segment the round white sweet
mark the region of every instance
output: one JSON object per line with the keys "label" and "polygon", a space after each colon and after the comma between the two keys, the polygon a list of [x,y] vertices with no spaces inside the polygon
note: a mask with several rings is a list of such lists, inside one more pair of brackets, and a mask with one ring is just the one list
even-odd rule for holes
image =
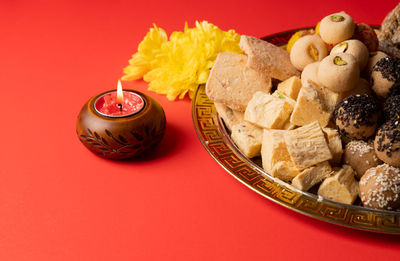
{"label": "round white sweet", "polygon": [[347,40],[340,43],[334,46],[331,51],[330,54],[341,53],[347,53],[353,55],[359,63],[360,71],[364,69],[367,64],[369,57],[369,53],[367,48],[364,43],[360,41],[355,39],[350,39],[352,40]]}
{"label": "round white sweet", "polygon": [[319,61],[307,65],[304,69],[301,74],[301,81],[303,86],[306,85],[307,82],[310,81],[318,85],[320,85],[319,81],[318,80],[318,70],[320,62]]}
{"label": "round white sweet", "polygon": [[301,72],[307,65],[321,60],[328,55],[328,47],[317,33],[313,35],[306,35],[302,37],[296,41],[291,49],[290,54],[290,59],[292,64]]}
{"label": "round white sweet", "polygon": [[318,80],[322,85],[326,87],[332,91],[340,93],[348,91],[354,88],[358,82],[360,77],[360,72],[358,63],[353,55],[344,53],[336,53],[338,54],[333,54],[326,57],[321,61],[318,70]]}
{"label": "round white sweet", "polygon": [[319,29],[320,34],[323,41],[329,44],[336,44],[351,38],[354,33],[356,25],[354,21],[351,16],[346,13],[342,11],[342,12],[332,14],[327,16],[322,19],[320,24]]}

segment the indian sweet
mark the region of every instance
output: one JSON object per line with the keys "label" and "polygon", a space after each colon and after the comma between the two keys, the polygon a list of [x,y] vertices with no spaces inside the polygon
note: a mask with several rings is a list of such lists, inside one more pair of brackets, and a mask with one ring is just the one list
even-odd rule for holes
{"label": "indian sweet", "polygon": [[400,93],[400,59],[394,57],[388,56],[379,60],[372,69],[371,77],[370,82],[371,80],[371,86],[375,93],[379,96],[386,98],[391,94]]}
{"label": "indian sweet", "polygon": [[318,195],[324,198],[332,200],[338,202],[348,204],[352,204],[356,199],[359,193],[359,187],[358,183],[354,177],[355,176],[354,171],[351,167],[347,165],[343,165],[343,167],[337,170],[336,170],[324,179],[318,190]]}
{"label": "indian sweet", "polygon": [[338,93],[348,91],[354,88],[359,80],[360,76],[360,72],[358,63],[356,59],[353,55],[345,53],[338,53],[334,54],[331,54],[323,59],[320,63],[318,71],[318,80],[322,85],[331,90]]}
{"label": "indian sweet", "polygon": [[240,47],[245,54],[221,54],[211,71],[206,87],[206,93],[215,104],[219,115],[223,118],[232,140],[244,156],[251,158],[273,177],[288,183],[294,189],[316,193],[323,198],[346,204],[356,204],[371,208],[391,210],[400,210],[400,64],[399,59],[377,49],[377,39],[373,28],[362,23],[355,24],[352,18],[344,12],[337,12],[322,19],[315,30],[300,30],[292,36],[286,49],[250,36],[241,35]]}
{"label": "indian sweet", "polygon": [[245,55],[225,52],[218,55],[206,84],[206,92],[209,97],[216,102],[222,103],[234,110],[244,111],[253,93],[259,90],[263,90],[267,92],[271,89],[271,78],[264,74],[250,68],[246,66],[247,58]]}
{"label": "indian sweet", "polygon": [[289,40],[286,46],[286,51],[290,53],[292,47],[297,40],[306,35],[311,35],[315,33],[313,29],[306,29],[304,30],[300,30],[293,34]]}
{"label": "indian sweet", "polygon": [[395,121],[400,120],[400,95],[393,95],[395,96],[391,96],[386,99],[383,106],[383,114],[386,121]]}
{"label": "indian sweet", "polygon": [[242,35],[240,39],[239,45],[242,50],[246,53],[247,57],[247,61],[246,65],[250,68],[262,73],[268,75],[273,78],[278,80],[283,81],[293,76],[300,76],[300,72],[291,64],[289,54],[285,50],[266,41],[253,37],[245,35]]}
{"label": "indian sweet", "polygon": [[262,135],[263,130],[252,124],[247,122],[243,122],[235,125],[233,125],[231,132],[231,138],[243,153],[247,157],[252,158],[259,155],[261,151]]}
{"label": "indian sweet", "polygon": [[308,81],[314,82],[315,84],[320,85],[320,84],[318,80],[318,70],[320,62],[319,61],[306,65],[301,74],[301,81],[304,86],[307,82]]}
{"label": "indian sweet", "polygon": [[312,82],[310,80],[304,84],[300,90],[292,113],[290,117],[290,122],[297,126],[303,126],[316,121],[323,127],[325,127],[329,124],[332,114],[339,99],[339,94],[336,93],[322,86],[319,86]]}
{"label": "indian sweet", "polygon": [[331,166],[337,167],[341,166],[342,156],[344,151],[343,150],[342,140],[339,133],[336,129],[329,127],[324,127],[323,130],[325,136],[328,144],[328,146],[332,155],[332,159],[328,160]]}
{"label": "indian sweet", "polygon": [[365,73],[368,77],[369,78],[371,74],[373,66],[381,59],[388,56],[387,54],[381,51],[376,51],[378,52],[373,52],[369,53],[369,57],[367,65],[364,71]]}
{"label": "indian sweet", "polygon": [[333,47],[330,53],[331,54],[341,53],[345,53],[353,55],[356,59],[359,64],[360,71],[362,71],[367,64],[369,56],[369,53],[367,48],[364,43],[358,40],[352,39],[351,40],[347,40],[338,44]]}
{"label": "indian sweet", "polygon": [[375,137],[374,144],[375,152],[378,158],[384,162],[392,166],[400,167],[400,123],[399,119],[394,121],[388,121],[381,126],[378,130]]}
{"label": "indian sweet", "polygon": [[369,25],[364,23],[357,23],[356,26],[355,31],[352,37],[354,39],[355,39],[359,40],[365,44],[368,49],[369,52],[374,52],[378,51],[379,41],[376,34],[374,29]]}
{"label": "indian sweet", "polygon": [[343,12],[334,13],[327,16],[322,19],[319,26],[319,30],[321,37],[323,41],[329,44],[336,44],[351,38],[352,37],[356,27],[354,21],[351,16],[346,13],[342,11]]}
{"label": "indian sweet", "polygon": [[321,60],[328,55],[328,48],[326,44],[322,41],[321,37],[317,34],[311,35],[306,35],[302,37],[296,41],[291,49],[290,54],[290,60],[293,65],[301,72],[307,65]]}
{"label": "indian sweet", "polygon": [[362,95],[357,94],[348,97],[341,101],[336,107],[334,113],[334,120],[337,127],[341,135],[345,136],[351,139],[367,139],[375,134],[375,132],[378,126],[378,118],[380,115],[380,109],[378,104],[376,100],[371,96],[366,94]]}
{"label": "indian sweet", "polygon": [[361,178],[368,169],[375,167],[382,163],[382,161],[378,159],[376,155],[375,156],[374,146],[373,142],[369,141],[358,140],[354,140],[346,144],[343,156],[343,161],[354,169],[358,178]]}
{"label": "indian sweet", "polygon": [[360,197],[364,206],[367,207],[376,209],[389,210],[397,209],[399,207],[400,199],[400,169],[389,165],[385,163],[367,170],[363,177],[361,179],[359,183]]}

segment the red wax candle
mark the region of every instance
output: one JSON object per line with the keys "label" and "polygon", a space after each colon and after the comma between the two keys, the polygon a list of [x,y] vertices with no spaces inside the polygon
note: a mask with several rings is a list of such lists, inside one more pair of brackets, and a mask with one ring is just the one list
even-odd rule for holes
{"label": "red wax candle", "polygon": [[122,86],[120,81],[118,81],[117,91],[107,93],[101,96],[95,101],[94,106],[97,112],[98,112],[104,116],[113,117],[125,117],[136,114],[142,110],[145,104],[143,98],[139,95],[133,92],[127,91],[122,91]]}
{"label": "red wax candle", "polygon": [[112,117],[124,117],[129,116],[135,114],[139,112],[143,109],[144,105],[144,101],[138,94],[131,92],[127,91],[123,91],[123,99],[119,100],[117,96],[117,91],[107,93],[100,97],[96,100],[94,105],[96,110],[101,114],[105,116]]}

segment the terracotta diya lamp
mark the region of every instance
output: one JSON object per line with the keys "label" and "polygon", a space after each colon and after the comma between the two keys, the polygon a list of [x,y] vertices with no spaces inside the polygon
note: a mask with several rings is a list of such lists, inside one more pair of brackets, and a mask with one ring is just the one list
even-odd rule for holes
{"label": "terracotta diya lamp", "polygon": [[78,137],[83,144],[91,151],[100,156],[110,159],[123,159],[135,157],[158,144],[161,140],[165,133],[166,121],[165,114],[160,104],[153,98],[143,93],[133,90],[122,90],[121,84],[119,80],[117,91],[113,90],[104,92],[90,99],[83,107],[80,112],[77,120],[76,129]]}

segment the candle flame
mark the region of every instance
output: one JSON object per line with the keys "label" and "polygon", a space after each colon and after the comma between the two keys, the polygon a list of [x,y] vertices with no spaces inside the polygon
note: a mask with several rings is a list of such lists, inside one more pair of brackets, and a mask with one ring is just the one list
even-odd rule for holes
{"label": "candle flame", "polygon": [[123,104],[124,102],[123,92],[122,87],[120,80],[118,80],[117,89],[117,100],[118,104]]}

